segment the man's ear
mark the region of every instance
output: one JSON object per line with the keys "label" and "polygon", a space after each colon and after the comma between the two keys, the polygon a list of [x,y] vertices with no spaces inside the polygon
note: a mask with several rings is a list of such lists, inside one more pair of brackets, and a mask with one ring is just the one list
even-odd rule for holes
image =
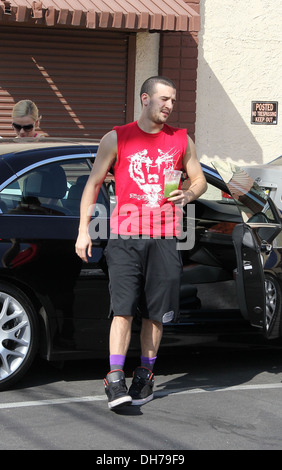
{"label": "man's ear", "polygon": [[150,100],[150,96],[146,93],[143,93],[141,96],[141,102],[143,106],[147,106],[148,105]]}

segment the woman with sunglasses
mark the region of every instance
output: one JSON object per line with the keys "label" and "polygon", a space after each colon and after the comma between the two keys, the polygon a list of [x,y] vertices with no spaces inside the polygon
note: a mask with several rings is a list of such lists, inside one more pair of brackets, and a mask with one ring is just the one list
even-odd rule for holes
{"label": "woman with sunglasses", "polygon": [[37,137],[41,135],[45,135],[36,131],[36,129],[39,125],[39,121],[40,119],[38,109],[34,102],[30,100],[22,100],[14,105],[12,113],[12,125],[18,137]]}

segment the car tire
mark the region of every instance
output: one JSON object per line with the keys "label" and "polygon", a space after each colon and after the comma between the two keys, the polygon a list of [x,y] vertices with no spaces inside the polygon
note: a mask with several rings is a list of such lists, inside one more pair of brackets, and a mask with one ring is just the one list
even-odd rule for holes
{"label": "car tire", "polygon": [[25,294],[16,287],[0,282],[0,390],[4,390],[9,388],[13,385],[27,372],[33,361],[38,349],[38,332],[39,334],[38,322],[35,311],[32,304]]}
{"label": "car tire", "polygon": [[267,337],[271,338],[272,336],[273,328],[276,327],[277,321],[277,317],[280,313],[281,305],[281,286],[276,278],[266,273],[265,278],[266,305],[266,333]]}

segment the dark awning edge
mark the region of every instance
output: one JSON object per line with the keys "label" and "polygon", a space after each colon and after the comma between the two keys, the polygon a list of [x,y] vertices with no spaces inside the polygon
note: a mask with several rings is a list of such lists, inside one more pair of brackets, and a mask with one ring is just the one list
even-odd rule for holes
{"label": "dark awning edge", "polygon": [[[20,23],[27,22],[31,22],[32,24],[52,26],[59,25],[76,26],[94,29],[123,29],[136,31],[141,30],[170,31],[185,31],[196,32],[200,30],[200,15],[183,0],[171,0],[167,2],[164,0],[158,0],[156,4],[154,0],[134,0],[134,2],[129,0],[123,2],[123,9],[113,0],[107,4],[100,0],[98,9],[94,0],[87,1],[88,8],[82,7],[82,4],[75,1],[57,1],[57,4],[52,4],[52,0],[48,0],[48,7],[45,7],[45,2],[37,1],[19,0],[16,5],[15,0],[0,0],[0,22],[15,22]],[[58,6],[62,2],[62,7]]]}

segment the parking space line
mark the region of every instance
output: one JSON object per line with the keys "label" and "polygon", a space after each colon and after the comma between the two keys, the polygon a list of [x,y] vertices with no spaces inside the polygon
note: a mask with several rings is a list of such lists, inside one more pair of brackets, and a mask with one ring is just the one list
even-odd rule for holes
{"label": "parking space line", "polygon": [[234,386],[224,387],[207,387],[207,386],[199,388],[194,388],[182,390],[176,389],[172,389],[162,390],[155,392],[155,396],[164,396],[172,394],[198,394],[202,393],[225,392],[239,391],[250,390],[254,390],[273,389],[282,388],[282,383],[273,383],[271,384],[249,384],[245,385],[243,384]]}
{"label": "parking space line", "polygon": [[74,397],[68,397],[57,399],[53,399],[39,400],[18,402],[4,403],[0,404],[0,410],[5,409],[25,407],[43,406],[50,405],[57,405],[71,403],[76,403],[89,402],[105,400],[107,398],[103,395],[104,396],[96,396]]}
{"label": "parking space line", "polygon": [[[189,394],[211,393],[220,392],[244,391],[274,389],[282,389],[282,383],[273,383],[271,384],[257,384],[239,385],[227,387],[212,387],[192,388],[183,390],[179,389],[173,389],[159,390],[154,393],[155,398],[172,395]],[[63,404],[102,401],[106,400],[106,395],[101,395],[97,396],[69,397],[55,399],[37,400],[6,403],[0,403],[0,410],[26,407],[47,406],[59,405]]]}

